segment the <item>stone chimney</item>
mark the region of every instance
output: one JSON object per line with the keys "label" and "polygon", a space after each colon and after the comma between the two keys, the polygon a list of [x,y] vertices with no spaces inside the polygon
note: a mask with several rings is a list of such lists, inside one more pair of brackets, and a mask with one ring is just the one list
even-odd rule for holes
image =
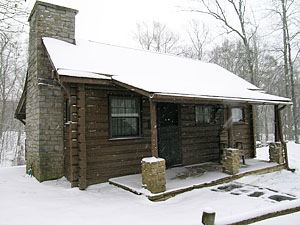
{"label": "stone chimney", "polygon": [[52,77],[52,67],[42,41],[42,37],[50,37],[62,40],[71,43],[75,43],[75,17],[78,11],[76,10],[43,2],[37,1],[28,19],[30,25],[29,42],[29,53],[28,68],[26,106],[26,148],[27,170],[31,168],[35,177],[41,182],[47,180],[56,179],[64,176],[64,160],[63,153],[64,149],[63,138],[63,91],[61,87]]}

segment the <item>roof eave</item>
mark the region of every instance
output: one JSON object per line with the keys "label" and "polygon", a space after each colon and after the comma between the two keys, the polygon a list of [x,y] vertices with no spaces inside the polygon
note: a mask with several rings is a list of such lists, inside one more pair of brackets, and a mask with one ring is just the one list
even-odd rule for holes
{"label": "roof eave", "polygon": [[239,98],[235,97],[213,96],[204,96],[188,95],[178,94],[158,93],[154,93],[151,95],[151,99],[155,101],[161,101],[182,102],[189,102],[200,103],[206,101],[210,101],[215,102],[219,104],[226,104],[243,103],[247,104],[266,105],[292,105],[292,101],[287,101],[271,100],[261,99]]}

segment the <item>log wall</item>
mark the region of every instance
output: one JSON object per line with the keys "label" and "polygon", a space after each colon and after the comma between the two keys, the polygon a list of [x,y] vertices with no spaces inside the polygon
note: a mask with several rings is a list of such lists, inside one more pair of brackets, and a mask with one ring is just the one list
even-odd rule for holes
{"label": "log wall", "polygon": [[139,96],[141,99],[141,123],[142,135],[140,138],[123,140],[110,138],[109,129],[109,102],[108,100],[110,95],[127,96],[137,96],[135,93],[126,91],[125,89],[111,86],[112,87],[102,87],[89,85],[86,89],[86,138],[87,160],[87,179],[88,185],[106,181],[110,178],[130,174],[139,173],[141,169],[141,160],[142,158],[151,156],[150,129],[149,123],[150,119],[149,110],[149,101]]}
{"label": "log wall", "polygon": [[191,104],[181,104],[181,144],[183,163],[185,165],[193,164],[210,161],[218,160],[219,156],[219,145],[220,121],[220,117],[218,113],[216,115],[216,119],[215,123],[209,124],[202,124],[200,125],[196,124],[195,113],[195,105]]}
{"label": "log wall", "polygon": [[235,142],[242,142],[244,151],[246,158],[249,158],[254,157],[254,150],[255,146],[254,145],[253,128],[253,124],[251,120],[251,110],[252,110],[251,106],[247,105],[244,105],[244,108],[245,122],[241,123],[235,123],[233,124],[234,138]]}
{"label": "log wall", "polygon": [[[78,186],[83,189],[88,185],[105,182],[110,178],[125,175],[139,173],[141,172],[141,158],[152,156],[151,149],[151,134],[150,111],[150,104],[148,99],[126,89],[117,86],[97,85],[89,85],[69,84],[68,87],[69,96],[65,95],[65,99],[70,98],[70,120],[73,122],[67,122],[65,116],[64,145],[65,175],[71,182],[73,187]],[[180,135],[179,146],[182,152],[182,164],[187,165],[200,163],[210,161],[216,161],[219,159],[220,140],[220,133],[223,127],[225,115],[224,110],[218,109],[214,123],[198,125],[195,118],[195,104],[181,104],[179,116]],[[141,114],[141,136],[133,139],[111,139],[109,131],[109,96],[113,95],[122,96],[137,96],[140,98]],[[249,106],[245,107],[245,123],[234,124],[234,131],[235,141],[239,141],[243,143],[244,148],[247,157],[253,157],[253,134],[251,126]],[[85,129],[80,125],[83,121],[85,124]],[[66,112],[66,103],[64,108]]]}

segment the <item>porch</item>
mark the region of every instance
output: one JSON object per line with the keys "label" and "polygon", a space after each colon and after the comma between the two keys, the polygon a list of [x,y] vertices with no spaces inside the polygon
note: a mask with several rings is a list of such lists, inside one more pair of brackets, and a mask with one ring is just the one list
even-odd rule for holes
{"label": "porch", "polygon": [[198,164],[173,168],[166,170],[166,191],[158,194],[153,194],[142,186],[142,178],[141,174],[131,175],[109,179],[109,183],[124,189],[138,195],[143,195],[152,201],[159,201],[168,199],[182,193],[196,189],[207,187],[229,182],[249,175],[269,173],[283,169],[285,165],[257,159],[247,159],[246,165],[241,165],[239,173],[233,175],[229,175],[222,172],[222,166],[216,162],[209,162]]}

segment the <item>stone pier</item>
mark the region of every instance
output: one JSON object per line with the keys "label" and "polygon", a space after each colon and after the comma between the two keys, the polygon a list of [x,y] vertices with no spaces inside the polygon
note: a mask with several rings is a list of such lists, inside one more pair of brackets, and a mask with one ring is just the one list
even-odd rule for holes
{"label": "stone pier", "polygon": [[165,169],[166,171],[165,161],[164,159],[152,157],[148,157],[150,158],[144,158],[141,163],[142,163],[142,182],[145,187],[152,193],[158,193],[166,191],[166,174]]}
{"label": "stone pier", "polygon": [[282,144],[279,142],[274,142],[269,144],[269,158],[270,162],[275,162],[279,164],[283,164],[284,163],[283,150]]}
{"label": "stone pier", "polygon": [[225,173],[232,175],[239,173],[240,161],[240,153],[239,149],[231,148],[226,148],[223,150],[222,161],[222,171]]}

